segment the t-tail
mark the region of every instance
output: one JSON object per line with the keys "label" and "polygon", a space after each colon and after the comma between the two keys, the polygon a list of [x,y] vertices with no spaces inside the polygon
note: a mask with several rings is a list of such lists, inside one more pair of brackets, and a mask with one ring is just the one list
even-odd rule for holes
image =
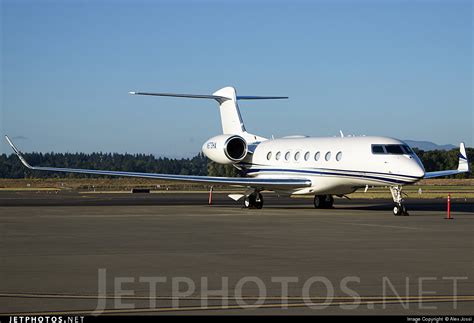
{"label": "t-tail", "polygon": [[278,96],[237,96],[235,88],[231,87],[225,87],[215,92],[211,95],[200,95],[188,94],[166,93],[138,92],[129,92],[130,94],[137,95],[163,96],[174,97],[209,99],[213,99],[217,101],[219,105],[222,127],[223,134],[232,135],[238,135],[244,138],[249,143],[266,140],[267,139],[247,132],[239,109],[238,102],[240,100],[255,100],[278,99],[288,99],[288,97]]}

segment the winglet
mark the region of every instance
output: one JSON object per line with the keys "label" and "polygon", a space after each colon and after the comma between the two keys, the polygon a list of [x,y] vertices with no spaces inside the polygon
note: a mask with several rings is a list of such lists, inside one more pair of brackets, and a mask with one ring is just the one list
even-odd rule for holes
{"label": "winglet", "polygon": [[25,159],[20,151],[13,143],[7,135],[5,135],[5,137],[7,141],[24,166],[25,166],[30,169],[34,169]]}
{"label": "winglet", "polygon": [[469,172],[470,170],[469,163],[466,152],[465,145],[462,141],[460,144],[459,158],[458,171],[465,172]]}

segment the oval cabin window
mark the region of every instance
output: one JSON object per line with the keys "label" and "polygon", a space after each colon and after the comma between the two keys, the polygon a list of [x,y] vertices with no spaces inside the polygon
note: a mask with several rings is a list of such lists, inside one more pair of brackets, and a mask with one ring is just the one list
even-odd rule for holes
{"label": "oval cabin window", "polygon": [[267,156],[267,160],[270,160],[272,156],[272,152],[268,152]]}
{"label": "oval cabin window", "polygon": [[314,157],[315,161],[318,161],[320,157],[320,152],[318,151],[315,155]]}
{"label": "oval cabin window", "polygon": [[279,150],[276,154],[276,160],[279,160],[281,155],[281,153]]}
{"label": "oval cabin window", "polygon": [[331,156],[331,152],[327,152],[325,156],[325,160],[328,161],[330,160]]}
{"label": "oval cabin window", "polygon": [[290,151],[286,152],[285,156],[285,160],[288,161],[290,157],[290,152],[288,152]]}
{"label": "oval cabin window", "polygon": [[336,156],[336,160],[339,161],[342,159],[342,153],[343,152],[339,151]]}
{"label": "oval cabin window", "polygon": [[298,161],[300,157],[300,152],[299,151],[297,152],[296,153],[294,157],[295,161]]}

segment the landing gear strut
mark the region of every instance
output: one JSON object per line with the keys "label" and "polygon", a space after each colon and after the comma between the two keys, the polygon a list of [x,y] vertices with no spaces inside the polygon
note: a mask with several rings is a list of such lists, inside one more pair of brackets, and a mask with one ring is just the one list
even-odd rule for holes
{"label": "landing gear strut", "polygon": [[263,197],[261,193],[256,191],[245,197],[244,202],[244,207],[247,208],[252,208],[261,209],[263,206]]}
{"label": "landing gear strut", "polygon": [[390,189],[392,196],[393,200],[396,204],[393,209],[393,211],[394,215],[398,216],[402,215],[407,216],[409,215],[405,206],[403,203],[402,186],[391,186]]}
{"label": "landing gear strut", "polygon": [[334,199],[332,196],[333,195],[316,195],[314,198],[314,204],[315,208],[331,208],[333,207]]}

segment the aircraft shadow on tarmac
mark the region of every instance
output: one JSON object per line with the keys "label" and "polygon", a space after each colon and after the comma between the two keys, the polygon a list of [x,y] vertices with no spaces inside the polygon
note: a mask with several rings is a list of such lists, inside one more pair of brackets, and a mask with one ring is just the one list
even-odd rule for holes
{"label": "aircraft shadow on tarmac", "polygon": [[[393,206],[393,202],[389,200],[372,200],[366,199],[362,200],[356,199],[358,200],[336,200],[332,209],[337,210],[381,211],[391,210]],[[439,199],[437,200],[406,200],[405,203],[409,211],[426,211],[447,212],[447,206],[446,201]],[[313,209],[312,203],[310,202],[304,205],[298,201],[291,201],[291,200],[283,205],[278,202],[274,201],[268,203],[263,207],[272,208],[293,210],[300,209]],[[474,213],[474,203],[472,201],[461,199],[463,200],[452,200],[451,207],[451,212],[459,212]]]}
{"label": "aircraft shadow on tarmac", "polygon": [[[132,194],[128,195],[114,194],[86,195],[78,194],[38,195],[29,193],[10,194],[0,194],[0,206],[37,206],[118,206],[206,206],[208,202],[208,194]],[[389,199],[338,199],[334,203],[334,210],[392,211],[393,202]],[[312,199],[291,198],[269,194],[264,196],[264,210],[269,208],[295,210],[300,209],[314,209]],[[427,211],[446,212],[447,208],[446,199],[405,199],[408,211]],[[474,213],[474,199],[451,199],[451,212],[459,212]],[[226,194],[215,194],[212,208],[239,208],[243,204],[229,199]]]}

